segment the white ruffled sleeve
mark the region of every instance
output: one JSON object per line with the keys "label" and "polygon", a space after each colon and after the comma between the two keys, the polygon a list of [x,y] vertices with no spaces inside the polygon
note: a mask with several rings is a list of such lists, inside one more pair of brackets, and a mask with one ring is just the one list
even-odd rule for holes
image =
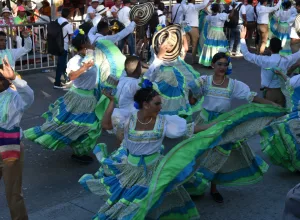
{"label": "white ruffled sleeve", "polygon": [[234,81],[234,86],[232,94],[232,97],[238,99],[247,100],[248,102],[252,102],[254,98],[257,94],[256,92],[251,92],[249,86],[242,82],[237,80]]}
{"label": "white ruffled sleeve", "polygon": [[75,56],[72,58],[71,58],[67,64],[66,72],[68,76],[71,73],[69,72],[76,71],[79,69],[80,69],[81,65],[80,61],[81,57],[79,55]]}
{"label": "white ruffled sleeve", "polygon": [[193,135],[194,131],[194,123],[188,124],[187,124],[186,120],[176,115],[171,116],[169,115],[165,115],[166,122],[165,123],[165,136],[169,138],[176,138],[180,137],[185,136],[191,137]]}
{"label": "white ruffled sleeve", "polygon": [[204,88],[207,78],[207,76],[205,75],[203,76],[202,76],[188,83],[188,86],[192,93],[195,98],[199,100],[200,99],[201,99],[204,94]]}
{"label": "white ruffled sleeve", "polygon": [[115,108],[112,115],[111,119],[112,119],[113,130],[107,131],[107,132],[111,134],[115,134],[117,135],[121,133],[123,134],[124,133],[124,129],[127,124],[128,124],[129,120],[130,117],[132,113],[128,110],[127,109],[123,109]]}
{"label": "white ruffled sleeve", "polygon": [[297,76],[293,76],[293,77],[289,79],[287,84],[288,84],[294,88],[300,87],[300,75],[295,75]]}
{"label": "white ruffled sleeve", "polygon": [[229,14],[225,13],[220,13],[219,15],[219,19],[222,21],[226,21],[229,20]]}

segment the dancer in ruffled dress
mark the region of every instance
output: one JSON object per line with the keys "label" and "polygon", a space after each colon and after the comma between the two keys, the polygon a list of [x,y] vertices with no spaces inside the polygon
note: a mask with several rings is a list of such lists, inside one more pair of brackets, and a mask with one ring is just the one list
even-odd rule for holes
{"label": "dancer in ruffled dress", "polygon": [[199,63],[203,65],[208,67],[211,66],[211,62],[214,55],[222,48],[228,49],[228,41],[226,37],[223,29],[225,22],[229,19],[233,17],[234,11],[233,9],[230,14],[224,13],[220,13],[220,5],[218,4],[212,4],[211,7],[212,15],[208,15],[206,16],[206,20],[210,26],[208,34],[206,39],[205,40],[203,48],[199,59]]}
{"label": "dancer in ruffled dress", "polygon": [[[210,151],[198,170],[204,175],[195,175],[191,182],[185,185],[189,192],[196,195],[202,194],[208,182],[211,182],[211,195],[216,202],[223,203],[223,198],[217,189],[216,185],[244,185],[256,183],[261,180],[263,175],[268,170],[268,165],[258,156],[253,153],[245,140],[240,142],[231,143],[224,145],[217,146]],[[233,99],[239,99],[262,104],[276,104],[258,97],[255,92],[251,92],[249,87],[244,83],[226,76],[231,73],[231,64],[230,57],[224,53],[216,53],[212,60],[212,66],[214,69],[214,74],[209,76],[202,76],[189,84],[194,97],[198,99],[204,98],[201,111],[195,121],[196,124],[201,124],[209,122],[217,118],[230,110],[231,104]],[[240,114],[246,114],[246,111]]]}
{"label": "dancer in ruffled dress", "polygon": [[282,82],[282,89],[286,95],[287,105],[290,111],[287,115],[281,118],[274,122],[269,126],[264,129],[260,132],[261,138],[261,144],[263,152],[266,153],[274,164],[281,166],[293,172],[300,171],[300,141],[299,137],[300,133],[299,106],[300,100],[300,75],[297,75],[291,78],[287,77],[283,72],[279,71],[274,71],[278,75]]}
{"label": "dancer in ruffled dress", "polygon": [[72,58],[71,58],[67,65],[67,74],[73,82],[72,88],[62,97],[58,99],[55,103],[50,105],[49,111],[42,115],[47,121],[41,126],[34,127],[29,129],[24,132],[26,138],[35,142],[50,150],[59,150],[69,145],[73,151],[72,159],[85,163],[89,163],[93,161],[92,157],[88,156],[88,155],[93,149],[100,134],[100,124],[94,112],[97,104],[97,99],[95,94],[95,90],[97,75],[97,69],[94,64],[93,57],[86,56],[88,48],[91,48],[87,38],[81,29],[74,32],[72,41],[72,45],[79,53]]}
{"label": "dancer in ruffled dress", "polygon": [[292,54],[292,52],[290,46],[290,25],[291,17],[293,17],[293,11],[291,7],[292,6],[290,1],[284,1],[282,4],[282,8],[275,12],[270,21],[270,29],[273,35],[274,36],[280,39],[282,43],[282,49],[279,54],[282,55],[288,55]]}
{"label": "dancer in ruffled dress", "polygon": [[[177,116],[163,115],[159,114],[162,107],[162,101],[160,95],[153,89],[150,81],[145,80],[142,89],[138,90],[134,97],[136,111],[130,111],[114,108],[114,97],[110,95],[106,94],[110,101],[102,122],[102,127],[107,130],[112,130],[117,136],[120,132],[125,135],[122,145],[129,154],[118,161],[107,158],[105,151],[99,147],[95,148],[94,152],[104,168],[104,173],[96,173],[96,175],[86,174],[79,181],[85,188],[99,196],[103,196],[107,200],[93,219],[132,219],[134,214],[139,208],[139,202],[143,200],[148,191],[149,183],[159,163],[163,157],[160,153],[164,137],[174,138],[191,135],[209,128],[211,125],[194,126],[194,124],[187,125],[187,121]],[[153,209],[149,212],[145,211],[146,219],[157,219],[165,217],[172,219],[199,219],[199,215],[197,210],[189,195],[183,187],[179,186],[166,195],[159,207]]]}

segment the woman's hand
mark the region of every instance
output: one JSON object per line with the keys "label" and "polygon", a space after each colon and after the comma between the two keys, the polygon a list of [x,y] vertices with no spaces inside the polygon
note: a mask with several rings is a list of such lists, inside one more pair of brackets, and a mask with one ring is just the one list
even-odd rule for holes
{"label": "woman's hand", "polygon": [[6,57],[2,60],[3,66],[3,70],[0,69],[0,73],[4,76],[3,77],[9,80],[15,80],[16,76],[13,69],[12,68],[9,63],[8,60],[7,56],[4,56]]}
{"label": "woman's hand", "polygon": [[110,93],[104,90],[102,90],[102,94],[106,96],[110,101],[114,101],[114,96]]}
{"label": "woman's hand", "polygon": [[94,61],[93,60],[86,63],[83,63],[83,67],[87,70],[93,66],[94,66]]}

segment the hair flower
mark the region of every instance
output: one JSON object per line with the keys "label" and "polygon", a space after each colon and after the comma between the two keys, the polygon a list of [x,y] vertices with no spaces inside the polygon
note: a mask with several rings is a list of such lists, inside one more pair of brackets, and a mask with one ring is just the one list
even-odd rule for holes
{"label": "hair flower", "polygon": [[79,29],[79,33],[80,35],[84,35],[85,33],[83,29]]}
{"label": "hair flower", "polygon": [[141,87],[144,88],[152,88],[153,85],[151,81],[147,79],[145,79],[142,83]]}
{"label": "hair flower", "polygon": [[137,109],[141,109],[140,108],[139,104],[135,101],[134,103],[134,107]]}

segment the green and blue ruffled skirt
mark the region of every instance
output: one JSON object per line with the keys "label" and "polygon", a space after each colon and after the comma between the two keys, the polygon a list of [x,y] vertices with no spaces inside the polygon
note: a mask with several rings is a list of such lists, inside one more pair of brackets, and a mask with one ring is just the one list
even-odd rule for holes
{"label": "green and blue ruffled skirt", "polygon": [[94,90],[84,90],[72,87],[64,96],[58,99],[55,103],[50,105],[49,110],[41,116],[47,120],[42,126],[37,126],[24,131],[25,138],[41,145],[46,149],[55,150],[61,149],[67,146],[71,147],[76,155],[80,156],[89,154],[96,144],[101,132],[99,121],[95,114],[95,110],[97,103],[97,101]]}

